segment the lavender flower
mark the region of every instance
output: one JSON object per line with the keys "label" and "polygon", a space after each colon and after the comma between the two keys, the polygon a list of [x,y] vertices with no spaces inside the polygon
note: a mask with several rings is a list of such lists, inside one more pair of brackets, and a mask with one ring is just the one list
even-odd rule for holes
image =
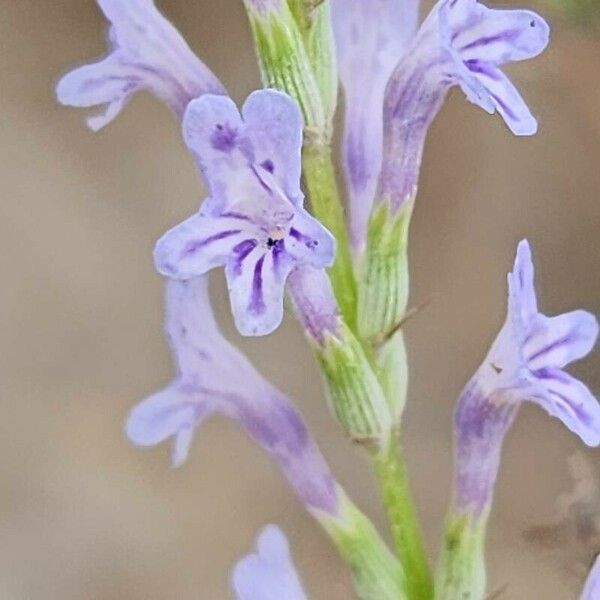
{"label": "lavender flower", "polygon": [[411,46],[392,74],[385,96],[384,115],[384,159],[380,181],[379,200],[389,200],[396,211],[407,199],[414,197],[424,142],[428,128],[439,110],[448,91],[453,85],[459,85],[469,100],[490,113],[498,112],[515,135],[533,135],[537,129],[536,121],[516,89],[499,67],[507,63],[531,58],[541,53],[548,43],[549,29],[544,20],[535,13],[523,10],[501,10],[489,9],[474,0],[439,0],[421,27]]}
{"label": "lavender flower", "polygon": [[345,124],[343,144],[343,154],[347,186],[350,199],[352,241],[357,248],[364,242],[368,217],[374,199],[382,158],[384,92],[391,74],[405,52],[417,29],[419,0],[332,0],[333,23],[337,48],[339,73],[345,96]]}
{"label": "lavender flower", "polygon": [[598,324],[592,314],[579,310],[549,318],[538,311],[533,279],[534,275],[530,246],[523,240],[518,247],[514,268],[508,277],[509,290],[508,311],[506,321],[483,363],[466,387],[459,400],[456,417],[457,461],[456,503],[458,508],[481,511],[489,505],[497,470],[502,440],[522,401],[531,401],[559,419],[589,446],[600,445],[600,405],[585,385],[563,370],[566,365],[587,355],[594,346],[598,333]]}
{"label": "lavender flower", "polygon": [[180,118],[190,100],[205,93],[224,94],[225,90],[219,80],[193,53],[177,30],[159,13],[152,0],[96,0],[111,25],[108,36],[112,51],[101,61],[76,68],[62,78],[57,87],[57,97],[62,104],[81,107],[107,105],[105,112],[87,120],[91,129],[98,130],[114,119],[133,95],[140,90],[149,90],[168,105]]}
{"label": "lavender flower", "polygon": [[257,541],[257,553],[246,556],[238,562],[233,573],[233,585],[237,600],[307,600],[291,557],[288,543],[284,535],[279,528],[273,525],[269,525],[263,529]]}
{"label": "lavender flower", "polygon": [[454,497],[447,521],[444,548],[441,555],[435,591],[442,598],[483,598],[485,594],[485,573],[484,554],[485,532],[500,460],[503,439],[523,401],[534,402],[559,419],[588,445],[600,445],[600,406],[585,385],[562,370],[566,365],[588,354],[594,345],[598,334],[597,320],[589,313],[579,310],[549,318],[539,312],[533,283],[534,273],[529,244],[524,240],[519,244],[513,270],[508,276],[508,313],[505,323],[482,364],[459,397],[455,420],[456,454]]}
{"label": "lavender flower", "polygon": [[206,277],[185,281],[170,281],[167,286],[167,315],[166,330],[177,369],[177,376],[167,387],[150,396],[133,409],[128,419],[126,428],[128,437],[137,445],[151,446],[173,437],[173,463],[176,467],[185,461],[195,429],[210,414],[219,413],[239,421],[253,439],[269,452],[282,465],[282,471],[308,508],[319,513],[337,514],[339,489],[299,414],[283,395],[264,379],[241,353],[223,337],[214,318],[208,294]]}
{"label": "lavender flower", "polygon": [[580,600],[598,600],[600,597],[600,556],[597,556],[587,580]]}
{"label": "lavender flower", "polygon": [[300,265],[324,268],[332,264],[335,251],[335,240],[324,227],[304,210],[300,186],[301,116],[295,103],[285,94],[271,90],[261,90],[250,95],[240,113],[232,101],[222,96],[206,95],[190,103],[185,115],[183,126],[186,142],[198,160],[210,190],[210,197],[198,213],[166,233],[158,242],[155,253],[157,269],[167,277],[187,280],[218,266],[225,266],[233,314],[239,331],[246,335],[263,335],[271,332],[280,324],[283,313],[283,294],[285,282],[291,270]]}

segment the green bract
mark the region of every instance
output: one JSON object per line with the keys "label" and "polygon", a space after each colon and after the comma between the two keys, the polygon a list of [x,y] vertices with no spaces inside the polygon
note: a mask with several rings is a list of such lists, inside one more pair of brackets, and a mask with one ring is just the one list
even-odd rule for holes
{"label": "green bract", "polygon": [[392,427],[392,416],[383,390],[373,370],[361,345],[346,326],[342,324],[339,336],[327,335],[323,344],[317,348],[316,354],[327,383],[328,396],[333,413],[348,435],[355,441],[363,443],[377,450],[386,448]]}
{"label": "green bract", "polygon": [[409,228],[412,212],[413,202],[408,202],[396,213],[392,212],[388,203],[383,202],[373,210],[369,223],[366,250],[359,276],[358,325],[360,335],[377,343],[383,342],[398,329],[406,313],[409,291],[409,280],[407,250]]}

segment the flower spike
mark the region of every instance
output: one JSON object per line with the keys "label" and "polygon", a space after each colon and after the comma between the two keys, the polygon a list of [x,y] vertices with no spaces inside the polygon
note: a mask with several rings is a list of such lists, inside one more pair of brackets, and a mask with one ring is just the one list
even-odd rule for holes
{"label": "flower spike", "polygon": [[234,570],[232,580],[237,600],[307,600],[290,555],[289,545],[284,535],[279,528],[273,525],[269,525],[263,529],[257,541],[257,550],[255,554],[251,554],[246,556],[238,562]]}
{"label": "flower spike", "polygon": [[184,136],[202,169],[211,194],[200,212],[165,234],[157,243],[155,257],[157,269],[165,276],[177,279],[190,279],[218,266],[224,266],[236,325],[242,335],[264,335],[273,331],[282,321],[284,285],[289,274],[296,266],[306,265],[321,269],[332,265],[335,251],[335,239],[303,207],[303,196],[299,188],[301,136],[301,116],[294,102],[285,94],[271,90],[262,90],[249,96],[240,114],[232,100],[220,96],[206,95],[190,103],[184,119]]}
{"label": "flower spike", "polygon": [[112,51],[101,61],[79,67],[65,75],[57,85],[57,98],[64,105],[83,107],[107,105],[105,112],[88,119],[88,126],[95,131],[99,130],[115,118],[133,95],[140,90],[149,90],[181,117],[189,101],[205,93],[225,94],[225,89],[215,75],[196,57],[177,30],[162,16],[152,0],[97,0],[99,6],[111,24],[108,36]]}

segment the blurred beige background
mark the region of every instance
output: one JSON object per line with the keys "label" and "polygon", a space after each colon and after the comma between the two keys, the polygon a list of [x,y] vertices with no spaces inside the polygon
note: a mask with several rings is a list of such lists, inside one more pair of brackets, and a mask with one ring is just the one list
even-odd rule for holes
{"label": "blurred beige background", "polygon": [[[259,529],[267,522],[278,522],[290,536],[297,562],[313,597],[339,600],[352,597],[346,574],[329,543],[302,509],[270,461],[233,424],[216,419],[203,427],[185,467],[170,470],[166,446],[144,451],[129,446],[122,433],[123,417],[136,401],[167,381],[173,371],[162,333],[162,282],[152,269],[151,250],[156,237],[195,209],[202,191],[171,114],[149,96],[137,97],[118,120],[97,135],[84,128],[84,112],[58,106],[53,100],[53,82],[71,65],[104,53],[104,23],[93,0],[0,0],[0,240],[0,403],[0,599],[7,600],[219,600],[229,598],[228,571],[238,556],[249,550]],[[552,47],[542,58],[510,69],[542,124],[535,139],[511,138],[498,118],[490,118],[454,92],[430,134],[412,236],[413,302],[434,299],[407,327],[413,374],[404,430],[409,461],[432,555],[436,550],[448,492],[451,466],[451,413],[458,391],[476,366],[504,317],[505,277],[518,239],[527,236],[534,244],[543,309],[551,313],[581,306],[596,312],[600,309],[600,39],[556,23]],[[596,540],[591,520],[532,530],[555,519],[556,498],[571,488],[566,458],[582,446],[556,422],[527,406],[508,440],[489,539],[490,587],[506,586],[505,600],[575,599]],[[313,361],[292,318],[267,340],[239,340],[265,374],[297,401],[342,483],[380,526],[383,520],[371,473],[363,456],[349,445],[328,415]],[[239,0],[162,0],[159,4],[239,101],[259,83],[246,20]],[[599,352],[576,369],[600,393]],[[587,451],[592,470],[599,474],[599,452]],[[225,304],[220,275],[214,288],[221,306]],[[586,504],[592,517],[599,515],[593,499]],[[225,328],[232,333],[229,315],[221,311]]]}

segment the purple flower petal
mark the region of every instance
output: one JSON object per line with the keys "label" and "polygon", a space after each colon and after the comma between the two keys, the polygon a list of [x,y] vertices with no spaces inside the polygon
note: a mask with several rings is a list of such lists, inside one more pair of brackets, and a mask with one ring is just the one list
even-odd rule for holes
{"label": "purple flower petal", "polygon": [[[152,395],[135,407],[129,416],[126,425],[127,435],[132,442],[141,446],[150,446],[155,445],[182,431],[192,430],[211,412],[209,402],[199,395],[192,398],[174,383],[168,387]],[[183,454],[183,446],[176,454],[179,460]]]}
{"label": "purple flower petal", "polygon": [[243,335],[257,336],[269,334],[277,328],[283,319],[283,306],[284,284],[293,265],[292,261],[286,259],[286,255],[280,256],[275,252],[258,248],[248,254],[239,269],[236,261],[229,262],[226,269],[226,274],[232,310],[237,329]]}
{"label": "purple flower petal", "polygon": [[248,134],[252,141],[254,163],[271,173],[288,198],[295,204],[301,201],[303,195],[300,188],[302,135],[303,121],[298,105],[286,94],[273,90],[262,90],[249,95],[242,108],[242,115]]}
{"label": "purple flower petal", "polygon": [[585,587],[582,593],[580,600],[598,600],[600,597],[600,557],[598,555],[586,581]]}
{"label": "purple flower petal", "polygon": [[[540,16],[530,11],[514,10],[492,10],[473,0],[446,0],[440,7],[440,22],[447,45],[454,55],[458,81],[470,100],[490,112],[490,100],[515,135],[533,135],[537,130],[537,123],[517,90],[503,73],[496,66],[537,56],[546,48],[549,38],[549,27]],[[473,93],[473,77],[467,76],[461,65],[465,65],[485,91]]]}
{"label": "purple flower petal", "polygon": [[306,600],[306,596],[303,590],[291,558],[287,541],[282,532],[275,525],[268,525],[262,532],[257,541],[257,550],[255,554],[248,555],[238,562],[233,573],[233,585],[237,600]]}
{"label": "purple flower petal", "polygon": [[286,248],[290,255],[303,264],[322,269],[332,265],[335,254],[336,241],[329,231],[322,226],[319,222],[303,209],[298,209],[291,226],[286,242]]}
{"label": "purple flower petal", "polygon": [[478,72],[478,79],[483,85],[496,110],[502,117],[513,134],[521,136],[528,136],[533,135],[537,132],[538,124],[518,91],[511,82],[499,69],[489,67],[484,71]]}
{"label": "purple flower petal", "polygon": [[474,5],[464,1],[457,3],[457,10],[453,11],[453,29],[455,33],[452,42],[464,61],[481,61],[496,65],[533,58],[541,53],[549,42],[549,26],[537,13],[526,10],[502,10],[490,9],[480,4]]}
{"label": "purple flower petal", "polygon": [[527,240],[522,240],[518,245],[513,269],[509,276],[509,292],[510,296],[509,300],[514,300],[521,318],[526,321],[538,313],[537,298],[534,283],[534,269],[531,250],[530,246]]}
{"label": "purple flower petal", "polygon": [[228,97],[210,95],[205,95],[189,103],[183,121],[183,135],[186,143],[196,158],[209,187],[212,202],[217,203],[221,210],[225,209],[227,199],[245,197],[240,195],[244,186],[247,186],[249,175],[248,171],[252,153],[252,147],[245,133],[243,122],[235,103]]}
{"label": "purple flower petal", "polygon": [[577,310],[554,317],[539,315],[532,326],[532,331],[524,347],[524,353],[527,359],[529,368],[533,371],[550,367],[556,367],[561,368],[589,354],[595,345],[598,335],[598,324],[596,318],[591,314],[582,310]]}
{"label": "purple flower petal", "polygon": [[600,404],[584,384],[567,373],[559,369],[545,369],[537,373],[537,377],[544,384],[545,391],[544,395],[534,396],[529,399],[543,408],[551,415],[561,420],[564,425],[580,437],[584,443],[590,446],[600,446]]}
{"label": "purple flower petal", "polygon": [[248,238],[248,227],[246,221],[230,217],[213,218],[200,214],[195,214],[163,235],[157,242],[154,254],[156,268],[162,274],[168,277],[180,279],[189,279],[203,274],[215,267],[224,265],[235,247]]}
{"label": "purple flower petal", "polygon": [[101,61],[79,67],[65,75],[57,85],[57,98],[63,104],[80,107],[107,105],[105,112],[89,119],[88,124],[94,130],[98,130],[114,119],[133,95],[140,90],[149,90],[180,116],[190,100],[205,93],[225,94],[223,86],[210,70],[194,55],[178,32],[157,10],[152,0],[98,0],[98,4],[111,24],[110,39],[112,49],[108,56]]}

